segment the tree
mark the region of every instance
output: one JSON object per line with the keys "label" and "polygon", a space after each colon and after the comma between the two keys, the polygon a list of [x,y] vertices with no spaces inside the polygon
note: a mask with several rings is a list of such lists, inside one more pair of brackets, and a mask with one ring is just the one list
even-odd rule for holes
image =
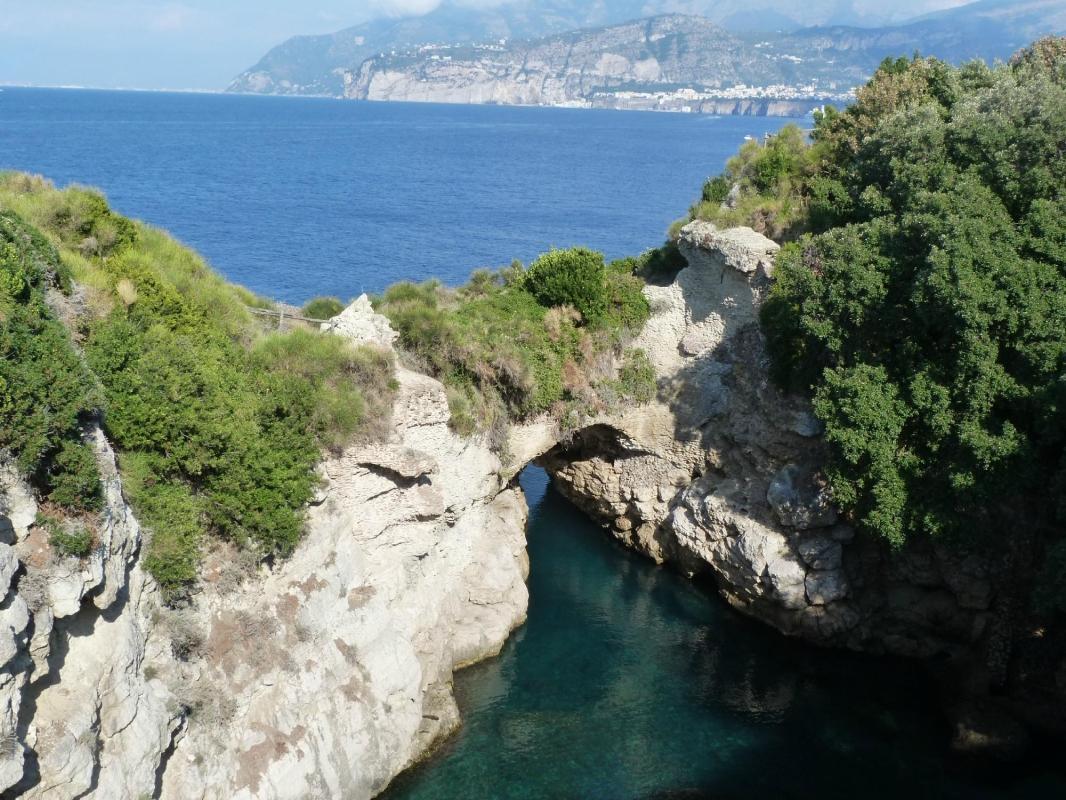
{"label": "tree", "polygon": [[810,392],[832,453],[827,473],[838,502],[864,527],[898,545],[913,535],[948,535],[973,541],[998,535],[1023,518],[1032,529],[1062,532],[1063,507],[1045,498],[1063,496],[1066,460],[1066,223],[1066,47],[1061,40],[1039,43],[1006,65],[954,68],[930,58],[886,62],[849,109],[820,116],[808,152],[814,163],[802,192],[810,199],[809,235],[783,249],[762,318],[775,378],[784,386]]}

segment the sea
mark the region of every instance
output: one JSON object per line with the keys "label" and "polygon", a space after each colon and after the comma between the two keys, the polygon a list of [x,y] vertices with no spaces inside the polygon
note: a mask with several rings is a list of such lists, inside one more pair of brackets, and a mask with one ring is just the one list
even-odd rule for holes
{"label": "sea", "polygon": [[529,261],[552,247],[589,246],[613,258],[636,254],[663,243],[668,226],[698,198],[704,180],[721,169],[746,136],[774,131],[789,120],[571,109],[352,102],[332,99],[50,89],[4,88],[0,93],[0,168],[42,173],[60,185],[78,183],[100,188],[118,211],[166,229],[199,252],[223,275],[271,298],[296,304],[323,293],[348,300],[363,292],[378,292],[395,281],[436,278],[450,285],[462,283],[473,269]]}

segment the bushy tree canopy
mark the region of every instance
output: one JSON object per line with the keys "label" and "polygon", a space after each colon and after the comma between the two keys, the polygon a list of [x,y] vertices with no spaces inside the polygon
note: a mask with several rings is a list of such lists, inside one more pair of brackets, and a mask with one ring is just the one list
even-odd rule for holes
{"label": "bushy tree canopy", "polygon": [[833,454],[829,475],[837,499],[863,526],[898,544],[914,534],[1001,535],[1013,525],[1051,525],[1066,475],[1066,81],[1066,49],[1059,40],[1036,44],[1008,65],[952,67],[930,58],[886,62],[846,112],[828,112],[817,121],[805,174],[795,173],[797,193],[808,206],[809,234],[783,249],[777,267],[777,282],[762,314],[776,376],[785,386],[811,392]]}

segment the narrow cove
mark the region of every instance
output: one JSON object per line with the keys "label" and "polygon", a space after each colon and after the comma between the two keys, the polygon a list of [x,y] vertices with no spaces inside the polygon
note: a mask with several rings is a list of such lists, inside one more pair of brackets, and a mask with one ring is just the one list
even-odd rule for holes
{"label": "narrow cove", "polygon": [[948,755],[949,734],[927,679],[916,664],[816,649],[787,639],[733,611],[706,586],[688,580],[618,546],[554,490],[543,470],[529,467],[520,478],[529,503],[530,603],[528,622],[513,635],[500,656],[456,675],[456,692],[464,726],[427,761],[397,778],[384,797],[390,800],[445,800],[449,798],[584,798],[610,800],[764,797],[942,797],[951,798],[1052,797],[1064,787],[1060,776],[1030,772],[1021,784],[1010,770],[961,762]]}

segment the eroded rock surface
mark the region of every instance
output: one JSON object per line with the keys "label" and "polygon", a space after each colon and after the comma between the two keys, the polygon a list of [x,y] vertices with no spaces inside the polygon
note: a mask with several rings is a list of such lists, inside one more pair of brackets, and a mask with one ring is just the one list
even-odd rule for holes
{"label": "eroded rock surface", "polygon": [[151,796],[155,789],[157,768],[180,722],[180,711],[168,687],[152,676],[170,660],[169,649],[154,624],[159,593],[137,563],[142,531],[122,495],[114,454],[98,427],[86,434],[94,448],[104,484],[105,504],[90,555],[83,559],[62,556],[53,550],[46,532],[34,524],[38,509],[27,487],[7,463],[0,470],[0,578],[7,577],[0,624],[0,784],[8,796],[32,798],[131,797]]}
{"label": "eroded rock surface", "polygon": [[758,311],[771,283],[777,244],[747,228],[723,230],[699,220],[682,229],[679,245],[688,262],[671,285],[644,289],[654,313],[635,345],[646,350],[658,374],[659,398],[653,403],[603,420],[550,451],[542,460],[566,495],[600,521],[617,538],[660,561],[672,561],[688,573],[711,572],[722,594],[735,606],[789,633],[826,643],[912,655],[952,653],[979,645],[991,615],[991,580],[985,564],[919,542],[891,557],[881,543],[858,539],[851,528],[839,522],[821,472],[824,456],[820,425],[805,400],[783,394],[771,384]]}
{"label": "eroded rock surface", "polygon": [[[525,498],[484,443],[452,434],[444,386],[430,378],[401,369],[390,440],[355,446],[321,464],[322,488],[308,515],[307,533],[292,558],[262,566],[227,547],[208,553],[201,585],[185,607],[168,608],[138,562],[142,532],[122,493],[112,451],[98,428],[90,432],[105,480],[106,504],[93,551],[87,558],[60,557],[52,550],[48,532],[34,524],[38,509],[31,493],[6,460],[0,467],[0,792],[30,798],[370,798],[459,723],[450,683],[455,668],[495,654],[526,614]],[[363,297],[330,324],[329,330],[364,344],[389,346],[396,335]]]}
{"label": "eroded rock surface", "polygon": [[450,683],[454,668],[496,654],[512,629],[524,620],[527,601],[525,539],[526,506],[520,490],[501,484],[499,462],[481,443],[456,437],[448,428],[448,408],[443,386],[427,377],[400,370],[393,442],[352,448],[323,464],[324,489],[309,517],[308,532],[293,556],[270,572],[227,586],[225,556],[207,565],[208,583],[192,610],[192,623],[202,634],[201,656],[182,664],[178,678],[187,697],[200,698],[163,777],[163,797],[248,798],[369,797],[382,790],[391,778],[459,723]]}
{"label": "eroded rock surface", "polygon": [[323,331],[333,333],[362,344],[372,344],[387,348],[392,346],[399,336],[390,326],[387,318],[374,312],[368,296],[364,293],[353,302],[338,315],[321,326]]}

